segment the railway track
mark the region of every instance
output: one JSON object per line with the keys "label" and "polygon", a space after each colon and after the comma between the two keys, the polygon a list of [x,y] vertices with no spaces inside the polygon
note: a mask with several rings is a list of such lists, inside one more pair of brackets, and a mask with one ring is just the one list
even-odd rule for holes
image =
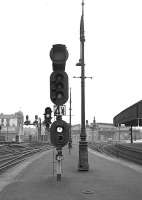
{"label": "railway track", "polygon": [[104,146],[107,144],[103,143],[88,143],[88,146],[92,149],[96,151],[101,153],[105,153],[104,150]]}
{"label": "railway track", "polygon": [[15,145],[9,144],[7,145],[1,145],[0,148],[0,173],[1,173],[13,166],[14,166],[25,160],[26,158],[31,156],[36,153],[47,150],[51,149],[52,147],[48,144],[36,145],[38,144],[22,145]]}
{"label": "railway track", "polygon": [[135,163],[142,165],[142,143],[134,144],[115,144],[99,143],[92,143],[94,144],[89,144],[89,147],[94,150],[99,152],[102,153],[109,155],[109,156],[121,158]]}

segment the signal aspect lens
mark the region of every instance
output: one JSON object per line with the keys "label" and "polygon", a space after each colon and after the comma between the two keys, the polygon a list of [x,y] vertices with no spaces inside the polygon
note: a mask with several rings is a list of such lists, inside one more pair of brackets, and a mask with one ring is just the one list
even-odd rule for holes
{"label": "signal aspect lens", "polygon": [[63,131],[63,127],[59,127],[61,126],[57,127],[57,133],[62,133]]}
{"label": "signal aspect lens", "polygon": [[65,87],[64,86],[62,83],[58,83],[57,85],[57,89],[61,89]]}
{"label": "signal aspect lens", "polygon": [[62,92],[58,92],[56,96],[57,100],[58,98],[59,100],[63,98],[64,94]]}
{"label": "signal aspect lens", "polygon": [[56,76],[56,80],[59,81],[63,80],[64,79],[63,75],[59,74]]}

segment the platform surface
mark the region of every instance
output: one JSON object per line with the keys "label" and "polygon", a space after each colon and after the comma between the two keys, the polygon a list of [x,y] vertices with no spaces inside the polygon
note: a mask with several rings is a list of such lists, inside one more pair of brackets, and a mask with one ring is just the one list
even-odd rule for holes
{"label": "platform surface", "polygon": [[[63,164],[63,172],[61,182],[57,182],[56,177],[56,164],[53,160],[53,155],[55,158],[56,150],[50,150],[34,156],[23,163],[11,169],[4,174],[0,176],[0,200],[142,200],[142,170],[140,166],[136,165],[116,159],[113,159],[98,153],[94,153],[91,149],[88,154],[89,164],[89,172],[78,172],[78,145],[74,145],[72,149],[70,155],[67,147],[64,148],[63,153],[64,157]],[[52,172],[54,167],[54,173]]]}

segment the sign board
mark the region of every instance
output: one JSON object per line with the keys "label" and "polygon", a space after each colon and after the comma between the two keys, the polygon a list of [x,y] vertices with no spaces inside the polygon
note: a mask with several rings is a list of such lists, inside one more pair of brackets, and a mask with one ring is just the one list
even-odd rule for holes
{"label": "sign board", "polygon": [[64,105],[60,106],[58,105],[54,105],[53,109],[54,113],[54,116],[62,115],[66,115],[66,106]]}

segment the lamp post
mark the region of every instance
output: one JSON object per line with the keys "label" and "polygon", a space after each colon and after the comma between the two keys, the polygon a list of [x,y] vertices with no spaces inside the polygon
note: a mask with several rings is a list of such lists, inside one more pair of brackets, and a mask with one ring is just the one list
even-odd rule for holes
{"label": "lamp post", "polygon": [[84,45],[85,41],[84,30],[84,0],[82,0],[82,14],[80,24],[80,59],[78,64],[77,62],[77,66],[81,66],[81,100],[81,131],[79,145],[79,157],[78,170],[81,171],[87,171],[89,170],[88,157],[88,144],[86,140],[86,134],[85,117],[85,77],[85,71],[84,54]]}

